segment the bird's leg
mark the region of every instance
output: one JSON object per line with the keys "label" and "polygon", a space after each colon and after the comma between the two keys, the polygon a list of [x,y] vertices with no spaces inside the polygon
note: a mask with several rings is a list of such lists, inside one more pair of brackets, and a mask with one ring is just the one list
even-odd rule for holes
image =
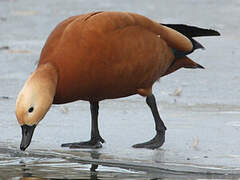
{"label": "bird's leg", "polygon": [[161,147],[165,141],[165,134],[166,128],[163,122],[160,117],[157,107],[155,98],[153,94],[152,94],[148,96],[147,95],[146,102],[150,108],[152,112],[154,118],[156,131],[156,136],[152,139],[151,140],[144,143],[136,144],[132,146],[135,148],[142,148],[155,149]]}
{"label": "bird's leg", "polygon": [[98,117],[99,103],[97,102],[90,102],[91,118],[91,139],[89,141],[81,142],[70,143],[62,144],[62,147],[77,148],[101,148],[102,146],[101,142],[102,143],[106,142],[105,141],[100,135],[98,127]]}

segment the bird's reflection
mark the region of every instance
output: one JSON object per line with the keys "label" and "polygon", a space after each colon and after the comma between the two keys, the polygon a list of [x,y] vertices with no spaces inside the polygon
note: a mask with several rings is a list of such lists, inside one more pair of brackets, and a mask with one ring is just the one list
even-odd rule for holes
{"label": "bird's reflection", "polygon": [[96,164],[91,164],[90,172],[91,171],[92,172],[96,172],[96,170],[98,167],[98,165]]}
{"label": "bird's reflection", "polygon": [[[56,180],[55,178],[53,179],[49,178],[45,178],[37,177],[32,174],[30,170],[32,169],[27,168],[26,164],[24,163],[20,164],[22,165],[22,178],[21,176],[20,180]],[[90,172],[89,180],[101,180],[98,178],[98,174],[97,169],[99,165],[96,163],[91,163]],[[90,151],[88,152],[91,158],[94,159],[99,159],[101,154],[99,152],[95,151]],[[81,177],[81,174],[78,175]],[[82,162],[78,162],[81,163],[82,165]],[[71,180],[70,178],[69,180]]]}
{"label": "bird's reflection", "polygon": [[[97,151],[90,151],[90,155],[92,159],[99,159],[101,154]],[[91,171],[92,172],[96,172],[97,168],[98,168],[98,164],[91,164],[90,172]]]}
{"label": "bird's reflection", "polygon": [[[97,176],[97,172],[98,164],[91,164],[90,172],[91,174],[91,179],[94,180],[99,180]],[[101,154],[97,151],[90,151],[90,155],[92,159],[99,159]]]}

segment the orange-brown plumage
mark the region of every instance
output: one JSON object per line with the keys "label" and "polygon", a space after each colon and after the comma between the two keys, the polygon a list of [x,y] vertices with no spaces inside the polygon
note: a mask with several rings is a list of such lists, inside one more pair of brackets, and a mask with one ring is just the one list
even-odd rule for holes
{"label": "orange-brown plumage", "polygon": [[142,16],[130,13],[114,12],[100,12],[72,17],[58,25],[56,29],[52,32],[46,43],[41,55],[39,65],[50,62],[54,64],[57,68],[59,73],[59,79],[54,103],[65,103],[80,99],[85,100],[101,100],[111,98],[117,98],[131,95],[137,93],[137,89],[142,88],[150,88],[154,82],[162,76],[173,61],[174,56],[167,44],[161,37],[161,25],[150,20]]}
{"label": "orange-brown plumage", "polygon": [[[166,129],[157,111],[155,99],[152,93],[152,85],[161,77],[173,72],[182,67],[191,68],[201,68],[203,67],[186,57],[186,55],[203,46],[196,41],[191,37],[206,35],[206,36],[219,35],[216,31],[203,29],[195,27],[183,25],[162,25],[138,14],[122,12],[96,12],[77,16],[70,17],[59,24],[53,31],[48,38],[45,45],[42,50],[37,70],[31,76],[20,93],[17,102],[17,108],[16,112],[18,120],[23,129],[23,132],[31,131],[32,134],[36,124],[43,118],[52,103],[59,104],[66,103],[78,100],[86,100],[90,102],[91,106],[93,129],[90,142],[86,142],[77,146],[97,144],[97,146],[99,141],[104,142],[99,133],[97,126],[98,102],[104,99],[110,99],[124,97],[135,94],[139,94],[147,97],[147,103],[151,109],[154,116],[157,133],[156,137],[147,144],[141,144],[134,147],[159,148],[163,143]],[[28,146],[31,140],[23,138],[21,146],[23,150]],[[48,75],[53,77],[45,79]],[[38,83],[37,87],[33,84]],[[50,91],[46,91],[49,87]]]}

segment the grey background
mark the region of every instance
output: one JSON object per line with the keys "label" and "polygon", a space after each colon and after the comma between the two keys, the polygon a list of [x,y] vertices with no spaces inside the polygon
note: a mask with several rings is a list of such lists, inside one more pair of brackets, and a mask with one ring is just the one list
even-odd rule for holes
{"label": "grey background", "polygon": [[[154,85],[154,90],[161,115],[168,128],[165,145],[158,150],[138,150],[131,148],[132,144],[150,139],[155,134],[152,116],[143,97],[137,96],[115,100],[107,100],[100,103],[100,131],[103,137],[107,142],[98,152],[102,154],[103,160],[111,159],[112,162],[119,162],[145,164],[150,166],[181,170],[200,171],[227,172],[238,173],[240,165],[240,130],[240,110],[239,59],[240,55],[239,38],[240,1],[236,0],[174,0],[170,1],[164,0],[134,0],[130,1],[120,0],[111,1],[107,0],[98,1],[72,0],[43,0],[39,1],[25,0],[0,0],[0,47],[9,46],[9,50],[0,50],[0,126],[1,132],[0,145],[18,152],[21,134],[15,115],[15,101],[17,95],[30,73],[34,71],[42,47],[47,37],[56,25],[64,19],[70,16],[98,10],[125,11],[136,12],[163,23],[183,23],[217,30],[221,33],[221,37],[206,37],[197,39],[206,47],[205,51],[200,50],[189,56],[207,69],[197,70],[182,69],[162,79]],[[90,137],[90,114],[88,102],[79,101],[73,103],[52,107],[44,119],[36,129],[29,151],[37,152],[42,149],[47,150],[53,153],[57,151],[62,153],[72,154],[71,150],[60,148],[60,143],[86,140]],[[175,95],[175,90],[180,91],[180,96]],[[81,153],[86,151],[76,151]]]}

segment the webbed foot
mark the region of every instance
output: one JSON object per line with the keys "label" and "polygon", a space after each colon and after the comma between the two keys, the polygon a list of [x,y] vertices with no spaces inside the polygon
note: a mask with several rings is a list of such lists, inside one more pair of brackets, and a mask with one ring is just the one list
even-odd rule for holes
{"label": "webbed foot", "polygon": [[157,133],[155,137],[149,141],[145,142],[146,143],[141,143],[133,145],[132,147],[136,148],[140,148],[155,149],[160,147],[164,144],[165,140],[165,130],[161,131],[157,131]]}
{"label": "webbed foot", "polygon": [[79,149],[77,148],[82,149],[95,149],[102,148],[102,143],[106,142],[105,141],[101,136],[97,137],[94,137],[92,138],[88,141],[81,142],[67,143],[61,145],[61,147],[69,147],[71,149],[76,149],[74,148]]}

